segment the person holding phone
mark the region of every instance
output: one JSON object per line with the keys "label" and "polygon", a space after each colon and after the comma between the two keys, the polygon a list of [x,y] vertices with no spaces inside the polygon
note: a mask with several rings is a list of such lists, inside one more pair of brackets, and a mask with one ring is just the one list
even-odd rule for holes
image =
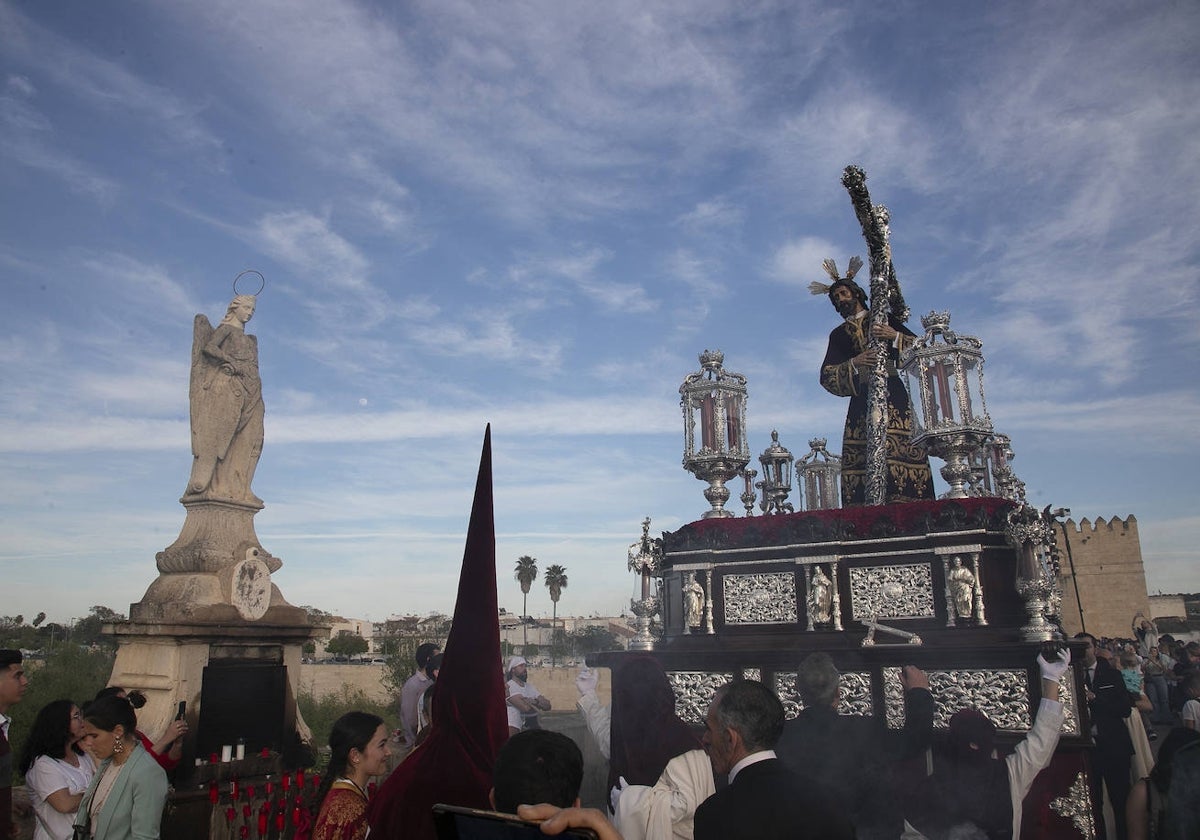
{"label": "person holding phone", "polygon": [[381,718],[365,712],[353,711],[342,716],[334,724],[329,735],[330,759],[316,798],[321,804],[310,840],[364,840],[368,833],[366,788],[370,777],[386,775],[388,768],[390,731]]}

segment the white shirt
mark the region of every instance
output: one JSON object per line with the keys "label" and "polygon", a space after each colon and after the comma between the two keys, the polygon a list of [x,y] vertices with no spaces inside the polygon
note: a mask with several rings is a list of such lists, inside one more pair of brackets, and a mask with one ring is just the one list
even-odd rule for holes
{"label": "white shirt", "polygon": [[71,795],[85,793],[95,772],[91,758],[86,755],[78,756],[79,768],[63,760],[41,755],[35,761],[25,776],[32,806],[37,816],[33,840],[63,840],[72,836],[72,825],[76,813],[60,813],[46,799],[49,794],[65,789]]}
{"label": "white shirt", "polygon": [[728,783],[731,785],[740,771],[746,767],[759,762],[777,758],[776,753],[772,750],[764,750],[749,754],[735,764],[728,774]]}
{"label": "white shirt", "polygon": [[[523,685],[515,678],[508,681],[506,688],[508,697],[520,696],[525,698],[532,702],[543,695],[528,681]],[[535,708],[533,713],[523,714],[511,704],[507,704],[509,725],[514,728],[523,729],[527,719],[537,719],[539,711]]]}

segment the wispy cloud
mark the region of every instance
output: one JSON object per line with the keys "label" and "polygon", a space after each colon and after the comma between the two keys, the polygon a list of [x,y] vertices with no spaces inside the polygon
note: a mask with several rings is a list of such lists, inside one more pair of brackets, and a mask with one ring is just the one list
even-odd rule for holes
{"label": "wispy cloud", "polygon": [[814,237],[803,237],[785,242],[775,250],[768,265],[767,272],[772,279],[790,286],[797,286],[807,290],[808,284],[814,281],[831,282],[821,267],[823,260],[832,256],[842,263],[842,270],[845,271],[846,259],[838,258],[835,246],[823,239]]}
{"label": "wispy cloud", "polygon": [[209,154],[214,163],[220,159],[214,154],[222,145],[198,116],[205,105],[186,102],[160,86],[148,82],[128,70],[119,62],[103,57],[73,41],[64,38],[33,21],[12,4],[0,4],[0,33],[8,59],[19,66],[27,67],[77,99],[82,106],[93,111],[133,116],[148,134],[173,149],[182,146],[194,154]]}

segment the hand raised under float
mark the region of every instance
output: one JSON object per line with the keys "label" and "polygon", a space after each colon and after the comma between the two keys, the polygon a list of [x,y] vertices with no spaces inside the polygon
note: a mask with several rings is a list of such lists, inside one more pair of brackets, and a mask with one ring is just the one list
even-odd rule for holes
{"label": "hand raised under float", "polygon": [[1057,683],[1070,667],[1071,657],[1069,649],[1064,647],[1061,652],[1061,656],[1053,661],[1048,661],[1043,654],[1039,653],[1037,660],[1042,678]]}
{"label": "hand raised under float", "polygon": [[584,668],[575,679],[575,685],[581,696],[595,693],[598,685],[598,674],[590,669]]}

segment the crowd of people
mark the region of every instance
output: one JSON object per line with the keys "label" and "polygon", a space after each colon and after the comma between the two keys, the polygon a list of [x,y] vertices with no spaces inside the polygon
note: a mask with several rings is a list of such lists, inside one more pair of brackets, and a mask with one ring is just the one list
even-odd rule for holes
{"label": "crowd of people", "polygon": [[[828,654],[812,653],[799,666],[796,687],[802,711],[789,721],[775,692],[753,679],[730,682],[715,691],[701,734],[678,716],[674,690],[659,662],[647,654],[629,655],[612,673],[611,704],[600,702],[597,673],[584,669],[577,678],[578,708],[600,753],[609,761],[607,809],[582,808],[583,752],[569,737],[543,728],[539,717],[551,704],[532,683],[522,658],[511,657],[503,675],[508,732],[494,759],[487,802],[494,810],[539,822],[545,834],[586,827],[605,840],[707,840],[717,838],[1020,838],[1023,800],[1055,752],[1066,711],[1058,696],[1071,653],[1065,649],[1038,655],[1042,694],[1030,732],[1011,752],[997,747],[996,726],[980,711],[965,708],[951,716],[947,730],[934,736],[934,698],[924,671],[909,665],[900,671],[905,707],[903,730],[889,730],[878,718],[840,714],[841,676]],[[1108,835],[1133,840],[1195,836],[1200,822],[1200,644],[1180,644],[1135,622],[1135,637],[1126,641],[1077,636],[1096,749],[1091,761],[1095,798],[1110,802]],[[57,699],[39,710],[16,768],[24,775],[36,823],[34,840],[157,838],[168,787],[166,772],[176,764],[187,723],[177,720],[156,740],[138,728],[139,695],[111,685],[86,704]],[[370,780],[389,776],[394,738],[409,761],[421,755],[434,723],[432,699],[444,658],[437,645],[417,648],[417,670],[401,691],[399,731],[366,712],[349,712],[333,725],[329,739],[329,762],[318,791],[311,840],[363,840],[371,831]],[[18,651],[0,651],[0,779],[12,779],[7,712],[29,684]],[[1170,724],[1157,760],[1135,742]],[[1,840],[13,837],[8,789],[0,786]],[[450,787],[438,797],[438,781],[422,771],[436,801],[478,807],[480,802],[457,802]],[[469,819],[460,814],[438,814],[430,821]],[[434,836],[418,828],[404,836]],[[394,827],[370,836],[396,836]],[[455,767],[440,767],[450,779]]]}
{"label": "crowd of people", "polygon": [[[70,838],[98,838],[102,840],[139,840],[158,837],[168,790],[167,772],[177,764],[187,723],[175,720],[156,742],[139,729],[135,710],[145,704],[142,695],[112,685],[100,691],[92,701],[78,705],[72,699],[56,699],[38,710],[17,766],[24,776],[35,823],[33,840],[66,840]],[[11,796],[12,764],[8,710],[22,699],[28,684],[20,650],[0,650],[0,791],[0,838],[16,837]]]}
{"label": "crowd of people", "polygon": [[[1098,638],[1083,632],[1075,637],[1083,643],[1085,696],[1089,709],[1095,747],[1091,780],[1093,799],[1107,803],[1102,820],[1109,837],[1133,840],[1162,837],[1168,803],[1173,801],[1175,817],[1181,819],[1186,806],[1193,833],[1180,835],[1200,838],[1200,792],[1192,775],[1184,772],[1177,787],[1188,792],[1169,800],[1168,791],[1173,774],[1171,765],[1178,755],[1184,764],[1200,760],[1200,750],[1187,746],[1200,739],[1200,643],[1177,640],[1168,634],[1159,634],[1154,622],[1140,613],[1134,616],[1131,638]],[[1155,760],[1151,742],[1159,739],[1157,727],[1172,727]]]}

